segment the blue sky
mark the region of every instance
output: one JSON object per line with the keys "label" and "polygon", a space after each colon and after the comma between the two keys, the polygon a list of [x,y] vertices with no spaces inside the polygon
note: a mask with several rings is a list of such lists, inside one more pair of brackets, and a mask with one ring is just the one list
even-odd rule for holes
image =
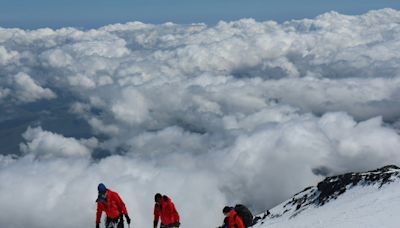
{"label": "blue sky", "polygon": [[392,0],[364,0],[360,1],[338,0],[226,0],[200,0],[196,1],[188,0],[75,0],[0,0],[0,27],[16,27],[27,28],[50,27],[55,28],[69,26],[91,28],[117,22],[138,21],[157,24],[169,21],[182,24],[201,22],[209,24],[214,24],[220,20],[234,20],[246,17],[251,17],[260,21],[267,20],[275,20],[281,22],[286,20],[304,18],[311,18],[328,11],[332,10],[347,14],[360,14],[372,9],[389,8],[400,9],[400,1]]}

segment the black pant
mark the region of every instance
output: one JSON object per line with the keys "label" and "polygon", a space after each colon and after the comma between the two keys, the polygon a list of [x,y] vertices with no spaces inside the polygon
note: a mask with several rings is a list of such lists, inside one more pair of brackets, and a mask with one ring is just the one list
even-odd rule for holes
{"label": "black pant", "polygon": [[160,228],[172,228],[179,227],[179,225],[177,224],[171,224],[167,225],[161,224]]}
{"label": "black pant", "polygon": [[114,228],[116,224],[117,225],[116,228],[124,228],[124,221],[122,216],[115,218],[111,218],[107,217],[106,220],[106,228]]}

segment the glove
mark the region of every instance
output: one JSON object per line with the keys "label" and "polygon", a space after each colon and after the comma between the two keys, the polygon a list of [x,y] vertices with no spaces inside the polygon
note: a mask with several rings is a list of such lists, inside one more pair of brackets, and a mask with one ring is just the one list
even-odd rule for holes
{"label": "glove", "polygon": [[153,225],[154,228],[157,228],[158,224],[158,220],[154,220]]}
{"label": "glove", "polygon": [[173,227],[180,227],[180,222],[175,222],[173,225]]}
{"label": "glove", "polygon": [[98,224],[96,224],[96,228],[100,228],[100,225]]}
{"label": "glove", "polygon": [[132,223],[131,222],[131,219],[130,218],[126,213],[125,217],[128,224]]}

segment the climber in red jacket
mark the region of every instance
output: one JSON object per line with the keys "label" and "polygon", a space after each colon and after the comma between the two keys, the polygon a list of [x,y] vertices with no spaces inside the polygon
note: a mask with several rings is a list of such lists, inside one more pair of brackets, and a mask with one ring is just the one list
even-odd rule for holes
{"label": "climber in red jacket", "polygon": [[159,219],[161,219],[161,228],[172,228],[179,227],[180,225],[180,218],[174,204],[169,197],[165,195],[163,196],[159,193],[158,192],[155,196],[154,217],[154,228],[157,228]]}
{"label": "climber in red jacket", "polygon": [[246,228],[242,219],[232,207],[225,207],[223,210],[224,215],[228,218],[228,228]]}
{"label": "climber in red jacket", "polygon": [[100,221],[102,212],[105,212],[107,217],[106,220],[106,228],[107,228],[114,224],[118,224],[117,228],[123,228],[124,224],[123,215],[124,215],[128,224],[130,224],[131,220],[128,215],[126,207],[124,203],[118,194],[118,193],[114,192],[111,190],[106,188],[104,184],[100,183],[98,186],[98,199],[96,200],[97,204],[96,223],[96,228],[100,228]]}

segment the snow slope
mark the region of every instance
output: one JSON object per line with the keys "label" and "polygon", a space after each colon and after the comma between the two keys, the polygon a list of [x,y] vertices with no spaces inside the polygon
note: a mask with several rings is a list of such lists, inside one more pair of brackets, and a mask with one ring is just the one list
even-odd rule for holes
{"label": "snow slope", "polygon": [[295,195],[290,199],[277,206],[263,214],[257,216],[258,222],[254,227],[259,228],[279,228],[283,227],[310,228],[316,228],[320,227],[329,228],[343,228],[347,227],[358,228],[391,228],[400,227],[400,169],[395,166],[387,166],[380,169],[363,173],[351,173],[327,178],[316,186],[310,187]]}

